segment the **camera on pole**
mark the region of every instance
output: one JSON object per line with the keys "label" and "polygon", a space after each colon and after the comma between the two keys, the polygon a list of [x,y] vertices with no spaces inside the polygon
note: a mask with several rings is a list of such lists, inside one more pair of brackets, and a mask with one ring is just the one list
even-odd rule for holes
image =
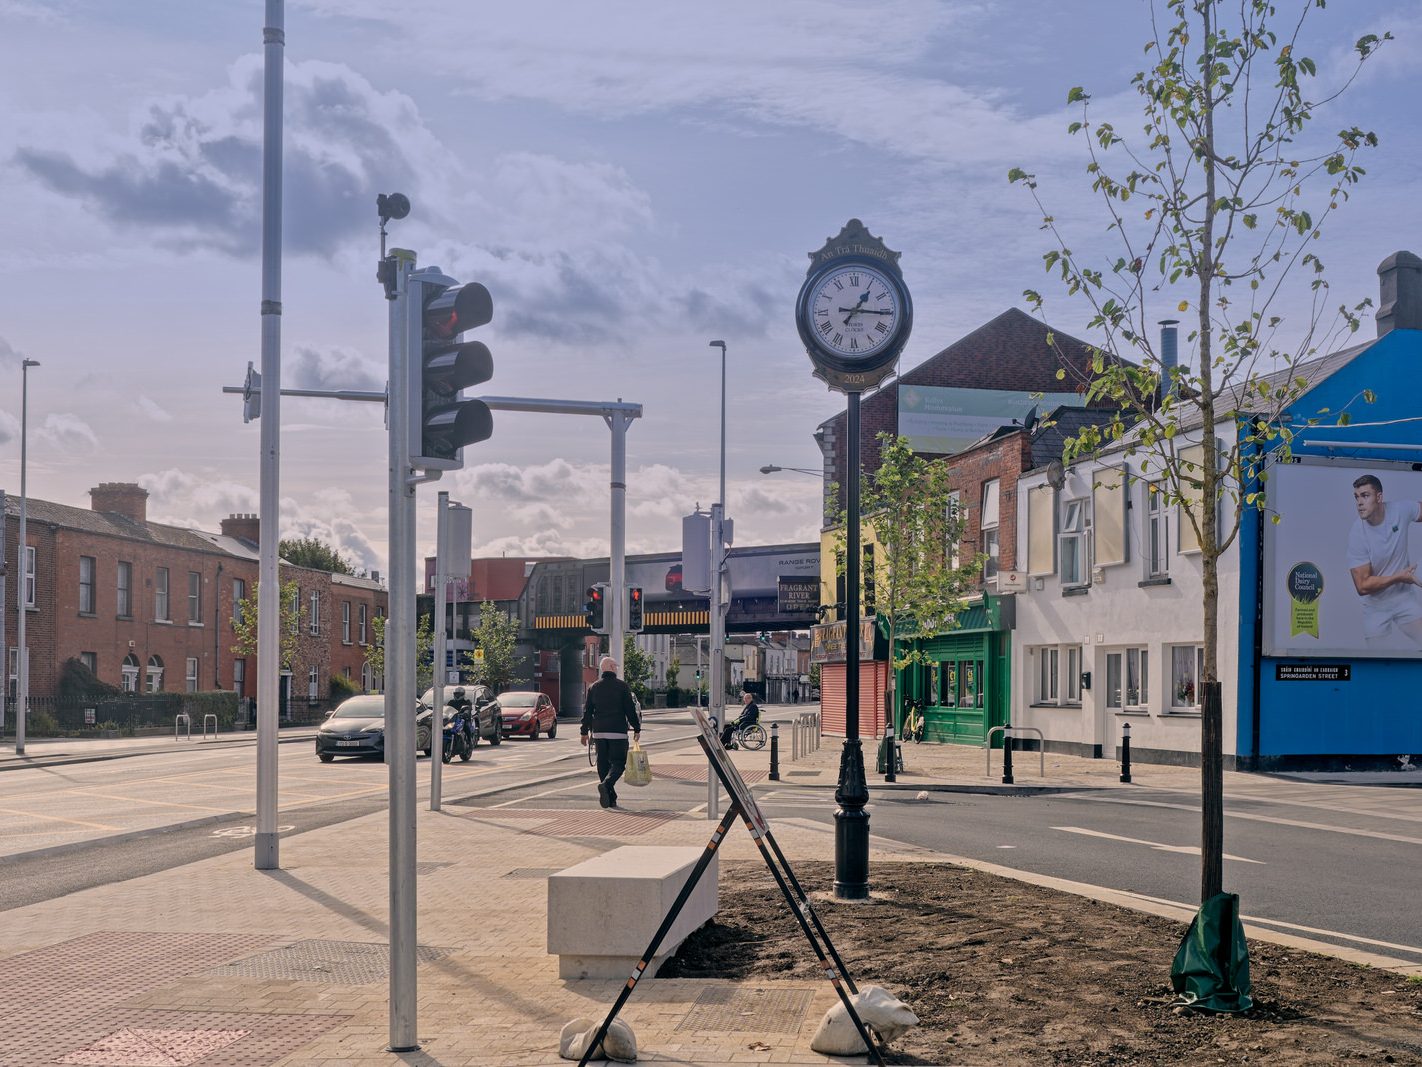
{"label": "camera on pole", "polygon": [[480,283],[459,284],[435,270],[411,273],[410,278],[414,306],[420,309],[419,345],[410,362],[410,412],[409,449],[411,466],[426,470],[451,470],[463,467],[462,447],[489,439],[492,433],[492,414],[483,400],[462,397],[462,389],[488,381],[494,372],[489,348],[481,341],[459,341],[460,334],[492,321],[492,299],[487,289]]}

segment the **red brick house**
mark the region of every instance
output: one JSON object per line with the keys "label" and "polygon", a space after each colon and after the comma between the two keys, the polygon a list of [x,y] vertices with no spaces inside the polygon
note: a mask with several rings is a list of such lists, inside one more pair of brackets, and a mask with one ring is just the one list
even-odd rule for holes
{"label": "red brick house", "polygon": [[[71,658],[82,661],[102,680],[130,692],[188,692],[227,690],[252,696],[256,680],[256,658],[235,655],[231,622],[236,601],[255,592],[257,572],[256,518],[232,515],[216,534],[148,521],[146,514],[147,491],[132,483],[104,483],[91,490],[91,508],[83,509],[31,497],[27,502],[27,551],[22,569],[18,537],[19,499],[6,495],[2,530],[6,576],[4,612],[6,698],[13,701],[18,686],[17,600],[25,600],[31,698],[56,697],[63,663]],[[283,565],[283,580],[296,580],[304,612],[291,696],[306,699],[314,682],[318,699],[325,699],[333,669],[360,682],[363,657],[353,658],[361,643],[360,621],[385,610],[386,596],[378,583]],[[344,623],[348,609],[353,624],[347,641]]]}

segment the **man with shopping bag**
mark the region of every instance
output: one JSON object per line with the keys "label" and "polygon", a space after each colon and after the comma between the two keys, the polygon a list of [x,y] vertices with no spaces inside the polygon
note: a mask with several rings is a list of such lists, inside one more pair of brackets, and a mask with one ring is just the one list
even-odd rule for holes
{"label": "man with shopping bag", "polygon": [[626,766],[629,748],[628,733],[630,728],[633,740],[640,738],[640,721],[632,692],[625,682],[617,676],[618,662],[610,656],[604,656],[599,663],[601,678],[588,689],[580,731],[581,744],[595,744],[599,798],[602,808],[618,808],[615,785]]}

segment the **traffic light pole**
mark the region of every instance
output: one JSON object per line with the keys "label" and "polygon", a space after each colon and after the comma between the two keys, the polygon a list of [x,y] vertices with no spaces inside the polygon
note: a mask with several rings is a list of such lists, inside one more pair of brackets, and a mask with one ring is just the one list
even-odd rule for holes
{"label": "traffic light pole", "polygon": [[388,856],[390,961],[389,1010],[389,1051],[404,1052],[419,1049],[416,1027],[416,916],[415,843],[416,788],[413,714],[415,702],[415,491],[418,474],[409,466],[408,445],[411,413],[407,367],[420,342],[423,320],[411,301],[409,278],[414,266],[414,253],[394,248],[390,253],[395,262],[395,299],[390,302],[389,417],[389,605],[384,634],[386,756],[389,767],[389,813]]}
{"label": "traffic light pole", "polygon": [[444,691],[447,653],[446,620],[447,585],[448,577],[445,573],[448,554],[448,492],[440,491],[437,497],[436,546],[432,612],[433,618],[433,687],[430,732],[430,774],[431,780],[430,811],[440,811],[442,805],[443,729]]}

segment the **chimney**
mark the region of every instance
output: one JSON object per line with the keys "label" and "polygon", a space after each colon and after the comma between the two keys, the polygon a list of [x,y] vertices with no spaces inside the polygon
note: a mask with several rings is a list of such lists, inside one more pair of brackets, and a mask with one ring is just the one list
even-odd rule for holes
{"label": "chimney", "polygon": [[1178,387],[1173,374],[1178,366],[1178,347],[1177,326],[1179,319],[1160,320],[1158,324],[1161,328],[1161,357],[1161,372],[1160,395],[1162,400],[1165,395],[1175,393]]}
{"label": "chimney", "polygon": [[139,524],[146,524],[146,500],[149,494],[145,489],[135,483],[102,483],[91,490],[91,509],[99,513],[116,514]]}
{"label": "chimney", "polygon": [[371,580],[376,583],[379,584],[381,580],[381,576],[379,570],[370,570],[370,576]]}
{"label": "chimney", "polygon": [[1380,280],[1380,300],[1376,315],[1377,335],[1380,337],[1395,329],[1422,330],[1422,259],[1409,251],[1398,251],[1382,261],[1377,270]]}
{"label": "chimney", "polygon": [[258,516],[254,514],[232,514],[221,521],[220,530],[222,535],[255,544],[259,543],[259,535],[260,525]]}

